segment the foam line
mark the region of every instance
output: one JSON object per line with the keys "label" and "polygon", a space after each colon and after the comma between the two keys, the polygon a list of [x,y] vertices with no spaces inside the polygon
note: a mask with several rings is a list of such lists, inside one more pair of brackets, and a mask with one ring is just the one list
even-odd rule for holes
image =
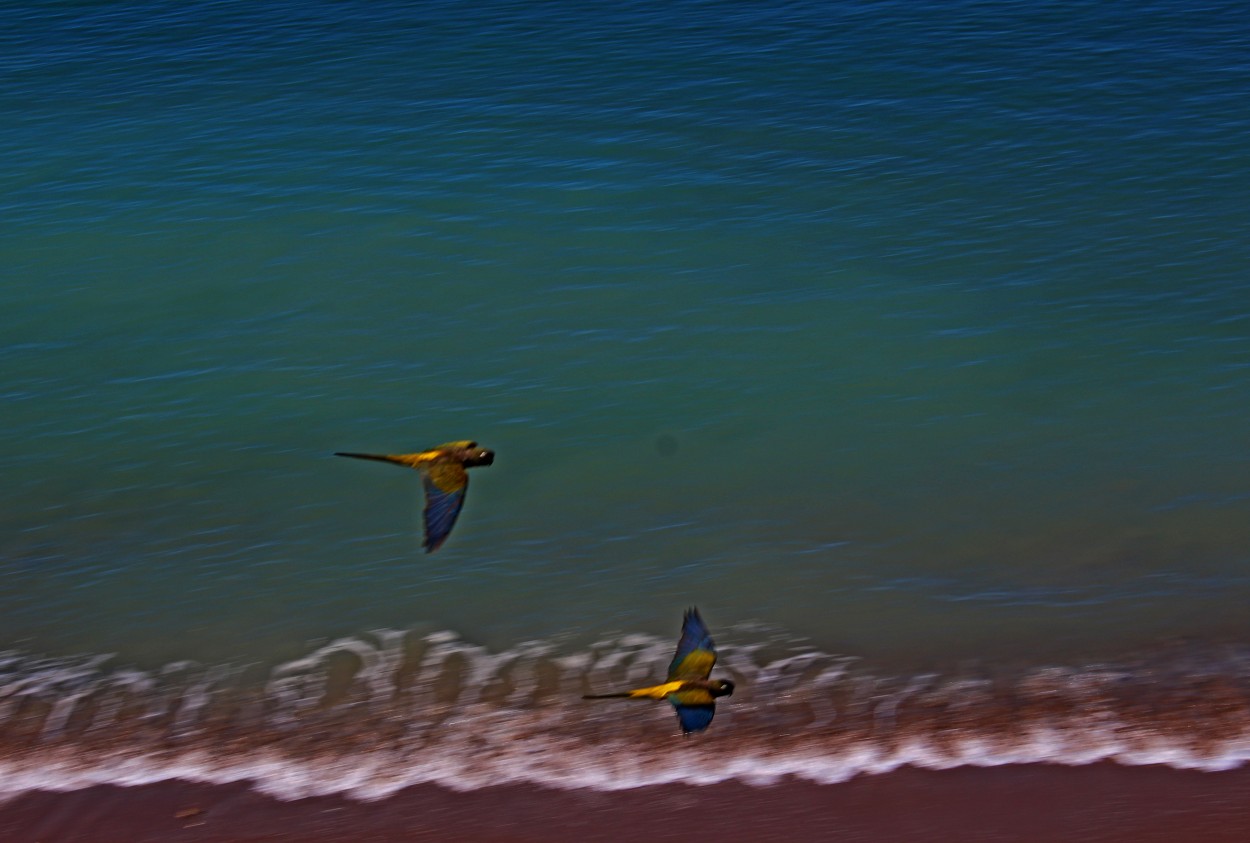
{"label": "foam line", "polygon": [[909,765],[934,769],[1039,762],[1080,765],[1104,761],[1217,771],[1250,761],[1250,660],[1239,654],[1085,666],[1040,666],[1007,676],[873,675],[852,659],[771,637],[723,646],[718,671],[739,681],[738,691],[721,705],[709,732],[684,740],[669,706],[582,701],[581,693],[664,676],[673,642],[636,634],[597,642],[586,651],[566,652],[554,641],[529,641],[495,653],[446,631],[420,637],[402,631],[378,630],[365,636],[337,638],[247,684],[242,667],[172,663],[157,671],[140,671],[102,655],[52,659],[13,653],[0,653],[0,798],[34,789],[69,790],[105,783],[128,785],[176,778],[209,783],[248,781],[261,791],[286,799],[333,793],[374,800],[411,785],[433,782],[459,791],[510,783],[611,790],[674,782],[705,784],[734,779],[760,786],[790,776],[827,784]]}

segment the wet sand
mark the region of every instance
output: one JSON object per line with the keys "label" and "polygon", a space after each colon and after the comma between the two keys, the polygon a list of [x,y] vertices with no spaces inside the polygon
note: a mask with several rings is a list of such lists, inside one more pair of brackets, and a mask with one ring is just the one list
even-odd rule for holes
{"label": "wet sand", "polygon": [[137,787],[102,786],[64,794],[32,792],[0,806],[0,839],[8,843],[279,843],[355,843],[421,841],[496,843],[535,843],[539,841],[689,841],[692,831],[704,839],[757,841],[824,840],[877,842],[912,841],[983,843],[990,841],[1082,841],[1088,843],[1239,843],[1250,840],[1250,766],[1219,773],[1180,771],[1165,767],[1125,767],[1107,763],[1080,767],[1030,765],[933,771],[907,769],[830,785],[793,781],[767,788],[728,783],[703,787],[676,785],[612,792],[547,790],[530,786],[510,786],[458,793],[433,785],[413,787],[383,801],[367,803],[333,796],[284,802],[253,792],[244,783],[219,786],[166,782]]}

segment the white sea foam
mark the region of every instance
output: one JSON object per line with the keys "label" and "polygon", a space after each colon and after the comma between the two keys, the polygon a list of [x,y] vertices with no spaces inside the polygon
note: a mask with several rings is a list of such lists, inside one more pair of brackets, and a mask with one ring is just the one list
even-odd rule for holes
{"label": "white sea foam", "polygon": [[108,664],[108,656],[52,660],[0,653],[0,798],[34,789],[66,791],[102,784],[133,785],[171,779],[219,784],[246,780],[263,792],[286,799],[338,793],[369,801],[424,782],[460,790],[519,783],[565,788],[615,790],[670,783],[709,784],[733,779],[760,786],[791,777],[827,784],[910,765],[930,769],[1042,762],[1078,765],[1104,761],[1217,771],[1250,761],[1250,701],[1243,661],[1230,660],[1191,671],[1184,664],[1037,668],[1005,680],[931,674],[891,677],[856,671],[850,658],[799,648],[765,659],[777,642],[724,648],[718,670],[738,680],[738,693],[723,702],[709,731],[683,739],[667,705],[581,701],[584,689],[607,690],[664,675],[672,643],[637,635],[596,643],[585,652],[561,653],[553,642],[531,641],[497,654],[443,632],[419,638],[385,629],[368,636],[337,639],[270,671],[266,681],[248,684],[239,669],[178,664],[153,673]]}

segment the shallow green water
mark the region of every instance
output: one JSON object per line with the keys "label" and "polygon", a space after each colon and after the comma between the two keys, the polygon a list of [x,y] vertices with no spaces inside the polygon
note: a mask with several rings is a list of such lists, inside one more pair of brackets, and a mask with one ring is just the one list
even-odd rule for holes
{"label": "shallow green water", "polygon": [[[809,637],[825,650],[899,659],[1036,659],[1140,647],[1167,638],[1245,641],[1250,590],[1250,289],[1247,285],[1246,21],[1233,5],[1135,4],[852,4],[628,4],[565,15],[547,4],[316,4],[147,4],[15,9],[5,39],[0,154],[12,176],[0,200],[0,457],[6,489],[0,517],[0,643],[33,653],[117,652],[136,662],[277,660],[306,652],[311,641],[378,628],[449,628],[499,649],[529,638],[585,640],[612,630],[668,634],[684,606],[697,602],[719,627],[755,623]],[[331,458],[333,450],[409,450],[471,437],[499,452],[495,466],[475,471],[464,515],[443,551],[421,555],[417,476]]]}

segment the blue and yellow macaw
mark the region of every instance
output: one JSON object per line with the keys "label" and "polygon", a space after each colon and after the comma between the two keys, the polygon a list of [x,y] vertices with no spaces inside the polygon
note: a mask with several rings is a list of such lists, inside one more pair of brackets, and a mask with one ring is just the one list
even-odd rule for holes
{"label": "blue and yellow macaw", "polygon": [[335,452],[340,456],[389,462],[421,471],[426,499],[424,514],[425,535],[423,545],[427,553],[437,550],[447,539],[462,507],[468,483],[467,468],[493,464],[494,452],[480,447],[473,441],[466,440],[447,443],[428,450],[410,454],[388,455],[345,452]]}
{"label": "blue and yellow macaw", "polygon": [[715,647],[708,630],[696,608],[691,608],[684,614],[682,634],[665,683],[636,689],[627,692],[595,695],[585,695],[583,699],[631,698],[669,701],[675,708],[683,733],[688,734],[706,729],[715,715],[715,698],[732,695],[735,684],[728,680],[708,679],[716,660]]}

